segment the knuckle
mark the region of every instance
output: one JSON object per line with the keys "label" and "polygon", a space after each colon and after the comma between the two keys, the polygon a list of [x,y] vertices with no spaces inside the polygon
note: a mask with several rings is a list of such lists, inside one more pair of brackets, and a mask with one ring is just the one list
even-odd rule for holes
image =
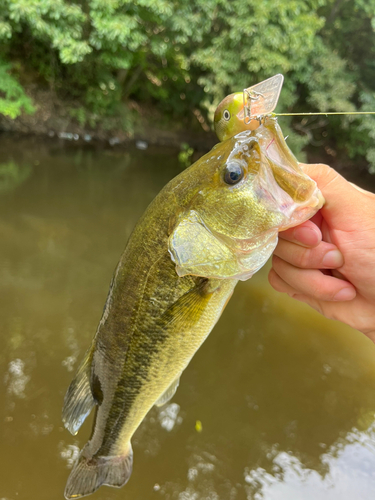
{"label": "knuckle", "polygon": [[310,248],[305,250],[300,250],[298,254],[296,256],[296,265],[301,268],[310,268],[311,266],[311,252]]}
{"label": "knuckle", "polygon": [[310,293],[310,295],[314,298],[322,300],[326,300],[326,293],[323,289],[322,286],[314,285],[315,286],[311,286]]}
{"label": "knuckle", "polygon": [[323,279],[322,281],[311,285],[311,294],[314,298],[325,301],[332,301],[336,291],[332,289],[329,283],[326,283]]}

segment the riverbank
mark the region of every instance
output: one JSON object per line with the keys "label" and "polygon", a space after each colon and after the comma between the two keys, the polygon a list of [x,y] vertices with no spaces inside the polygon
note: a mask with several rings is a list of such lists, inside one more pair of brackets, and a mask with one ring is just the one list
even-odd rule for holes
{"label": "riverbank", "polygon": [[[217,142],[216,136],[199,112],[192,113],[190,118],[186,117],[185,122],[175,121],[163,115],[154,107],[149,107],[133,101],[128,101],[127,106],[123,105],[123,115],[97,121],[95,126],[81,125],[74,115],[77,104],[73,101],[65,101],[58,97],[53,90],[40,87],[36,84],[31,84],[26,89],[26,93],[32,100],[36,110],[32,115],[24,113],[14,119],[0,114],[0,132],[16,134],[23,136],[31,136],[54,138],[64,142],[78,145],[87,144],[94,144],[101,147],[109,147],[126,148],[134,145],[140,149],[146,149],[150,146],[172,148],[180,151],[190,147],[193,151],[190,160],[195,161],[214,146]],[[355,162],[342,153],[338,152],[330,144],[323,144],[318,147],[309,147],[306,152],[308,163],[325,163],[330,165],[346,177],[357,179],[364,177],[364,182],[373,184],[373,175],[368,173],[367,162]],[[123,123],[127,123],[128,127],[123,127]]]}
{"label": "riverbank", "polygon": [[[182,145],[187,144],[195,150],[207,151],[217,142],[216,135],[209,128],[207,124],[203,123],[204,129],[199,122],[200,116],[196,117],[192,116],[193,124],[175,123],[162,116],[157,110],[142,106],[133,101],[129,101],[123,112],[130,117],[120,115],[106,119],[102,122],[98,121],[94,127],[83,125],[73,116],[77,104],[73,101],[64,101],[57,97],[53,91],[48,89],[42,89],[35,85],[31,85],[25,91],[32,100],[36,110],[34,114],[23,113],[14,119],[0,114],[0,132],[10,132],[21,134],[54,137],[73,142],[98,142],[106,143],[111,146],[132,144],[141,142],[145,145],[163,146],[181,149]],[[123,124],[126,120],[129,124],[126,128]]]}

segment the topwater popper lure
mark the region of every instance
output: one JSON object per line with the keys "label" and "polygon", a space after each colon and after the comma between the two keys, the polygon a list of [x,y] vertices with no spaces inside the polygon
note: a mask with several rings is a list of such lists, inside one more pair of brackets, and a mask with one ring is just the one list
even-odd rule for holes
{"label": "topwater popper lure", "polygon": [[214,119],[214,129],[220,141],[224,141],[229,138],[237,134],[246,130],[256,130],[263,122],[266,117],[286,116],[347,115],[368,115],[375,114],[375,111],[335,112],[316,112],[294,113],[272,113],[277,105],[284,80],[283,74],[278,74],[270,78],[239,92],[231,94],[224,98],[218,106],[215,112]]}

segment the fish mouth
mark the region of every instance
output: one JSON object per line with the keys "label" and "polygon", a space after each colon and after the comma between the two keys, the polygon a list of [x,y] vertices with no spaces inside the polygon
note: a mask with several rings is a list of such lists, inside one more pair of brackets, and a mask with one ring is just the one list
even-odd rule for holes
{"label": "fish mouth", "polygon": [[325,200],[319,188],[317,186],[310,198],[303,204],[296,204],[295,208],[291,214],[289,219],[288,224],[280,226],[279,231],[283,231],[292,227],[294,227],[306,221],[312,217],[324,206]]}

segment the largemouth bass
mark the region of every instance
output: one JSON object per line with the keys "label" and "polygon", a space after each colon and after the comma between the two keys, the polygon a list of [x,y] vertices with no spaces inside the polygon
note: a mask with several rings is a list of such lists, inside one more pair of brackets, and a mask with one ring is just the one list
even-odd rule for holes
{"label": "largemouth bass", "polygon": [[102,485],[120,487],[128,481],[132,468],[131,438],[152,406],[166,403],[175,394],[181,374],[220,317],[238,281],[248,279],[267,261],[277,243],[278,231],[300,223],[311,217],[322,205],[324,200],[315,183],[303,173],[286,144],[276,120],[266,117],[262,125],[254,131],[245,131],[217,145],[197,162],[168,183],[149,206],[133,231],[113,277],[103,314],[91,346],[67,392],[64,403],[63,420],[67,429],[75,435],[86,417],[95,405],[96,413],[93,431],[71,472],[65,491],[66,499],[76,498],[91,494]]}

